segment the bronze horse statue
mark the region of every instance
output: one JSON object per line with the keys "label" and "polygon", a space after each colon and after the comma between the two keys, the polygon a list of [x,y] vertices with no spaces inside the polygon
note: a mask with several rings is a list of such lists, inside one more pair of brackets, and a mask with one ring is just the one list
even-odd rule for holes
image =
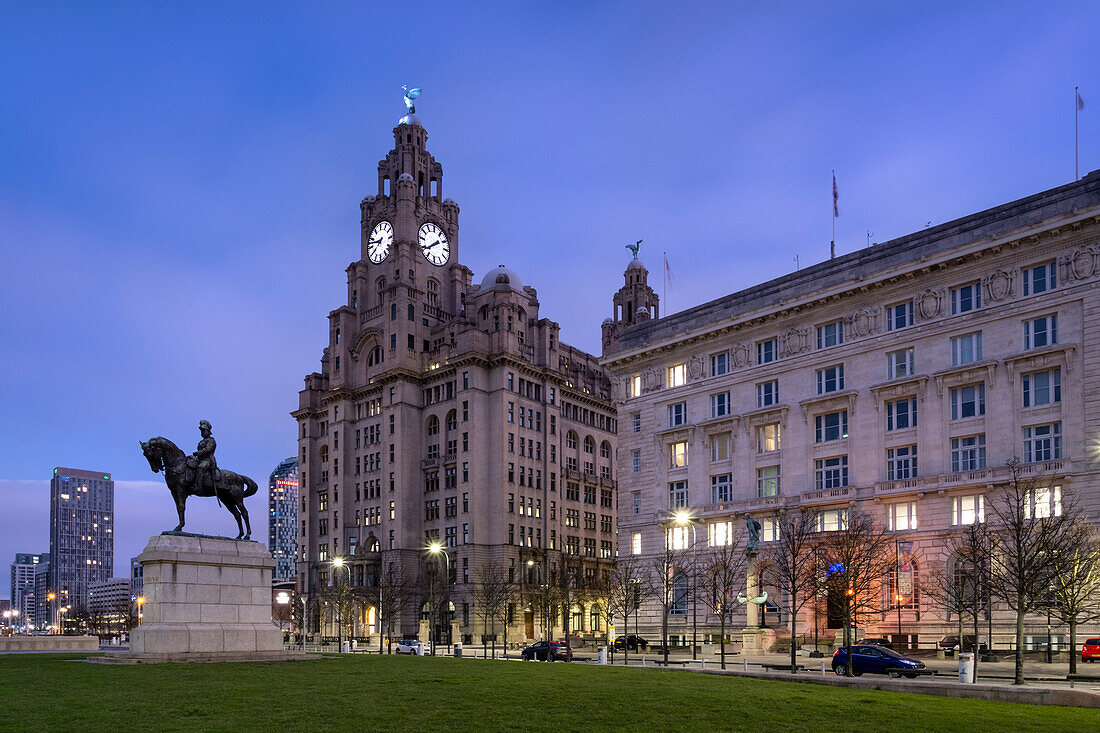
{"label": "bronze horse statue", "polygon": [[180,522],[173,531],[182,531],[185,521],[185,503],[188,496],[215,497],[224,505],[237,521],[239,533],[236,539],[249,540],[251,534],[248,513],[244,505],[244,499],[257,493],[258,485],[251,478],[223,469],[218,469],[218,475],[214,485],[202,480],[195,468],[189,465],[187,455],[167,438],[154,437],[140,444],[153,472],[164,472],[165,481],[173,497]]}

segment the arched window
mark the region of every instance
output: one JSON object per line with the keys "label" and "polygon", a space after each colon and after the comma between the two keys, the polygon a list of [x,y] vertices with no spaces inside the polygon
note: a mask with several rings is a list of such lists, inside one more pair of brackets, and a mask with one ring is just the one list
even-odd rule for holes
{"label": "arched window", "polygon": [[611,444],[606,440],[601,443],[600,452],[601,458],[607,459],[611,459]]}
{"label": "arched window", "polygon": [[428,418],[427,425],[427,434],[429,437],[438,435],[439,431],[439,421],[437,417],[433,415]]}
{"label": "arched window", "polygon": [[[889,609],[920,610],[920,594],[918,565],[915,559],[903,555],[895,566],[888,571]],[[956,575],[956,580],[965,578],[964,585],[958,589],[963,597],[973,597],[975,591],[981,597],[980,587],[975,587],[974,583],[979,580],[973,572],[973,567],[967,562],[963,572]],[[973,602],[965,604],[968,609],[973,607]]]}
{"label": "arched window", "polygon": [[380,552],[380,543],[377,537],[372,534],[368,539],[366,548],[368,552]]}
{"label": "arched window", "polygon": [[329,449],[327,445],[322,445],[319,452],[320,454],[320,459],[322,463],[328,462],[329,458]]}
{"label": "arched window", "polygon": [[578,445],[578,436],[574,431],[570,430],[566,436],[566,444],[568,449],[576,450]]}
{"label": "arched window", "polygon": [[585,453],[590,454],[594,454],[595,448],[595,443],[594,439],[590,436],[586,436],[584,440],[584,449]]}
{"label": "arched window", "polygon": [[681,571],[677,571],[674,576],[672,582],[672,588],[670,612],[671,615],[686,615],[688,608],[688,577]]}
{"label": "arched window", "polygon": [[368,366],[380,365],[384,360],[384,352],[381,346],[375,346],[369,353],[367,362]]}
{"label": "arched window", "polygon": [[436,280],[429,278],[427,284],[426,300],[428,305],[434,307],[438,307],[438,297],[439,285]]}
{"label": "arched window", "polygon": [[448,432],[455,431],[457,428],[457,415],[455,410],[452,410],[447,413],[446,420],[446,428]]}

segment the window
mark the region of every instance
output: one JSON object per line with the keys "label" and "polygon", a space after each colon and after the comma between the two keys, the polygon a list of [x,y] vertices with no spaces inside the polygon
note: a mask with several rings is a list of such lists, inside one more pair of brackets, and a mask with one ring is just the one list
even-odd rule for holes
{"label": "window", "polygon": [[1042,461],[1057,460],[1062,459],[1061,428],[1061,421],[1051,423],[1025,427],[1023,431],[1024,435],[1024,461],[1029,463]]}
{"label": "window", "polygon": [[916,502],[904,502],[906,503],[893,504],[887,506],[887,529],[893,531],[913,530],[917,529],[916,508]]}
{"label": "window", "polygon": [[688,441],[680,441],[669,445],[669,468],[685,468],[688,464]]}
{"label": "window", "polygon": [[728,353],[724,352],[711,355],[711,376],[720,376],[728,373],[729,369],[729,360]]}
{"label": "window", "polygon": [[914,478],[918,475],[917,462],[917,445],[911,445],[887,449],[887,466],[888,480],[894,481]]}
{"label": "window", "polygon": [[729,460],[730,456],[730,443],[731,433],[718,433],[710,436],[711,462],[720,462]]}
{"label": "window", "polygon": [[632,451],[632,471],[635,473],[639,473],[641,470],[641,451],[636,449]]}
{"label": "window", "polygon": [[838,412],[826,413],[815,417],[815,442],[820,443],[848,438],[848,418],[847,409]]}
{"label": "window", "polygon": [[763,364],[775,361],[777,357],[777,339],[772,339],[757,343],[757,364]]}
{"label": "window", "polygon": [[848,514],[847,509],[822,510],[816,517],[816,528],[819,532],[842,531],[847,528],[847,524]]}
{"label": "window", "polygon": [[1038,488],[1026,490],[1025,518],[1045,518],[1062,515],[1061,486]]}
{"label": "window", "polygon": [[1057,314],[1052,314],[1047,316],[1029,320],[1024,322],[1024,349],[1040,348],[1058,343],[1057,332]]}
{"label": "window", "polygon": [[974,282],[966,285],[951,289],[951,305],[952,315],[960,314],[981,308],[981,289],[980,282]]}
{"label": "window", "polygon": [[641,532],[633,532],[631,538],[631,551],[633,555],[641,555]]}
{"label": "window", "polygon": [[1053,261],[1023,269],[1023,296],[1042,293],[1053,289],[1057,286],[1056,263]]}
{"label": "window", "polygon": [[686,365],[681,363],[667,368],[667,387],[672,388],[681,386],[686,383]]}
{"label": "window", "polygon": [[911,428],[917,426],[917,399],[915,397],[886,402],[887,424],[887,430],[891,431]]}
{"label": "window", "polygon": [[760,533],[761,541],[766,542],[772,542],[779,539],[779,527],[778,518],[774,517],[764,517],[759,520],[762,526]]}
{"label": "window", "polygon": [[951,338],[952,358],[952,365],[957,366],[981,360],[982,358],[982,336],[981,332],[977,332]]}
{"label": "window", "polygon": [[572,431],[568,431],[566,438],[566,444],[568,449],[576,450],[578,445],[578,441],[576,433]]}
{"label": "window", "polygon": [[767,497],[780,495],[780,466],[776,466],[763,467],[757,469],[757,481],[758,497]]}
{"label": "window", "polygon": [[732,474],[722,474],[711,477],[712,491],[712,503],[718,503],[732,501]]}
{"label": "window", "polygon": [[908,348],[887,353],[887,379],[895,379],[914,375],[915,370],[914,361],[914,349]]}
{"label": "window", "polygon": [[1055,369],[1023,375],[1022,379],[1023,391],[1023,407],[1029,407],[1038,406],[1061,402],[1060,367]]}
{"label": "window", "polygon": [[708,524],[708,542],[711,547],[718,547],[733,545],[733,521],[722,521]]}
{"label": "window", "polygon": [[985,415],[985,387],[983,383],[950,389],[951,403],[951,419],[956,420]]}
{"label": "window", "polygon": [[669,406],[668,410],[669,414],[669,426],[678,426],[686,423],[686,402],[681,402]]}
{"label": "window", "polygon": [[756,426],[757,453],[765,453],[780,450],[780,436],[781,430],[780,423],[777,422]]}
{"label": "window", "polygon": [[836,346],[843,343],[843,322],[838,320],[834,322],[817,327],[816,331],[817,339],[817,348],[821,349]]}
{"label": "window", "polygon": [[844,368],[842,364],[816,370],[817,381],[817,395],[826,394],[844,389]]}
{"label": "window", "polygon": [[730,411],[730,396],[728,392],[717,393],[710,396],[711,406],[711,417],[716,418],[728,415]]}
{"label": "window", "polygon": [[631,493],[632,503],[632,514],[640,514],[641,506],[641,491],[635,491]]}
{"label": "window", "polygon": [[777,404],[779,400],[778,380],[773,380],[766,382],[757,384],[757,406],[761,408]]}
{"label": "window", "polygon": [[886,313],[887,331],[893,331],[903,329],[913,325],[913,302],[911,300],[891,305],[886,307]]}
{"label": "window", "polygon": [[826,490],[844,487],[848,485],[848,460],[846,455],[829,458],[815,460],[815,478],[817,490]]}
{"label": "window", "polygon": [[951,502],[952,517],[950,522],[954,526],[970,525],[976,523],[984,523],[984,495],[964,495],[952,497]]}
{"label": "window", "polygon": [[642,383],[640,374],[636,374],[631,376],[628,383],[629,387],[629,397],[637,397],[642,395]]}
{"label": "window", "polygon": [[632,417],[632,432],[636,433],[640,432],[641,420],[640,413],[633,413],[631,417]]}
{"label": "window", "polygon": [[686,574],[679,572],[674,577],[672,583],[672,603],[669,609],[671,615],[687,615],[689,584]]}
{"label": "window", "polygon": [[692,529],[687,526],[673,526],[668,528],[667,533],[667,545],[670,549],[677,550],[683,550],[689,548],[689,533]]}
{"label": "window", "polygon": [[974,435],[951,439],[951,450],[952,472],[956,472],[986,469],[986,439],[984,434]]}
{"label": "window", "polygon": [[670,509],[686,508],[688,505],[688,488],[687,481],[676,481],[669,483],[669,505]]}

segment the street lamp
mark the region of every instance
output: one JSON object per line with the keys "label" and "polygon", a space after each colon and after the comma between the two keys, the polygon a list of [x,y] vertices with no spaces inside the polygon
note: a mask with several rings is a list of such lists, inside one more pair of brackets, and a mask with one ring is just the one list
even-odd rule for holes
{"label": "street lamp", "polygon": [[[441,553],[445,561],[445,565],[448,582],[449,580],[449,554],[440,542],[436,541],[428,545],[427,551],[438,558]],[[431,655],[436,656],[436,645],[438,638],[432,640],[432,634],[430,630],[429,637],[432,641],[431,648]],[[434,591],[434,579],[435,575],[433,572],[430,590],[431,596],[430,600],[435,606]],[[441,625],[441,616],[440,609],[436,609],[436,619],[437,625]],[[435,636],[441,635],[437,632]]]}
{"label": "street lamp", "polygon": [[63,615],[70,610],[70,606],[65,606],[60,608],[59,609],[59,634],[63,632]]}
{"label": "street lamp", "polygon": [[[47,600],[51,602],[56,599],[56,593],[51,592],[47,594]],[[55,628],[55,633],[60,633],[59,629]],[[59,617],[59,614],[55,614],[55,619]]]}
{"label": "street lamp", "polygon": [[[343,600],[339,594],[339,590],[337,587],[336,610],[338,621],[338,642],[342,652],[343,605]],[[350,565],[341,557],[334,557],[331,563],[334,570],[342,568],[347,571],[348,585],[350,588],[351,582],[351,576]]]}
{"label": "street lamp", "polygon": [[303,607],[302,615],[300,621],[300,639],[301,649],[304,653],[306,629],[306,619],[308,598],[304,594],[299,596]]}
{"label": "street lamp", "polygon": [[146,600],[143,596],[139,596],[135,599],[138,606],[138,625],[141,626],[143,617],[142,606]]}
{"label": "street lamp", "polygon": [[544,593],[544,588],[546,584],[542,566],[532,559],[528,559],[526,563],[529,568],[534,568],[538,571],[539,601],[539,612],[544,632],[543,637],[548,640],[552,637],[550,626],[548,606],[549,606],[548,594],[548,588]]}
{"label": "street lamp", "polygon": [[692,639],[692,659],[697,660],[697,589],[696,585],[697,579],[697,567],[696,550],[697,540],[695,522],[688,511],[681,509],[674,514],[674,523],[679,527],[690,526],[692,533],[692,627],[693,632]]}

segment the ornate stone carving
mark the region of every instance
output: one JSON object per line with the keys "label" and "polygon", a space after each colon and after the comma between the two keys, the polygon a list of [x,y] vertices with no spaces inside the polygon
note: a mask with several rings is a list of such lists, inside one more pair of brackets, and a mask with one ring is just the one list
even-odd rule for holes
{"label": "ornate stone carving", "polygon": [[986,297],[989,302],[999,302],[1007,299],[1015,294],[1015,287],[1016,271],[1004,269],[995,271],[983,279]]}
{"label": "ornate stone carving", "polygon": [[780,337],[780,344],[781,348],[786,355],[796,355],[801,353],[808,349],[810,344],[809,328],[802,328],[793,327]]}
{"label": "ornate stone carving", "polygon": [[844,322],[846,331],[846,335],[859,338],[868,336],[877,333],[880,328],[879,322],[880,314],[877,309],[876,311],[866,307],[860,307],[853,313],[844,318]]}
{"label": "ornate stone carving", "polygon": [[732,364],[734,368],[742,368],[749,365],[751,357],[751,351],[749,347],[742,343],[738,343],[733,346],[731,353],[732,359]]}
{"label": "ornate stone carving", "polygon": [[1060,274],[1059,280],[1064,284],[1074,279],[1081,280],[1093,277],[1100,268],[1100,248],[1096,245],[1090,245],[1076,248],[1071,254],[1059,258]]}
{"label": "ornate stone carving", "polygon": [[929,320],[938,317],[942,312],[944,295],[942,291],[931,289],[926,290],[917,297],[917,312],[921,320]]}
{"label": "ornate stone carving", "polygon": [[642,388],[644,393],[650,392],[660,388],[660,384],[657,372],[651,368],[642,373]]}
{"label": "ornate stone carving", "polygon": [[696,380],[701,379],[704,375],[704,362],[703,358],[697,355],[693,355],[688,362],[688,375],[690,380]]}

